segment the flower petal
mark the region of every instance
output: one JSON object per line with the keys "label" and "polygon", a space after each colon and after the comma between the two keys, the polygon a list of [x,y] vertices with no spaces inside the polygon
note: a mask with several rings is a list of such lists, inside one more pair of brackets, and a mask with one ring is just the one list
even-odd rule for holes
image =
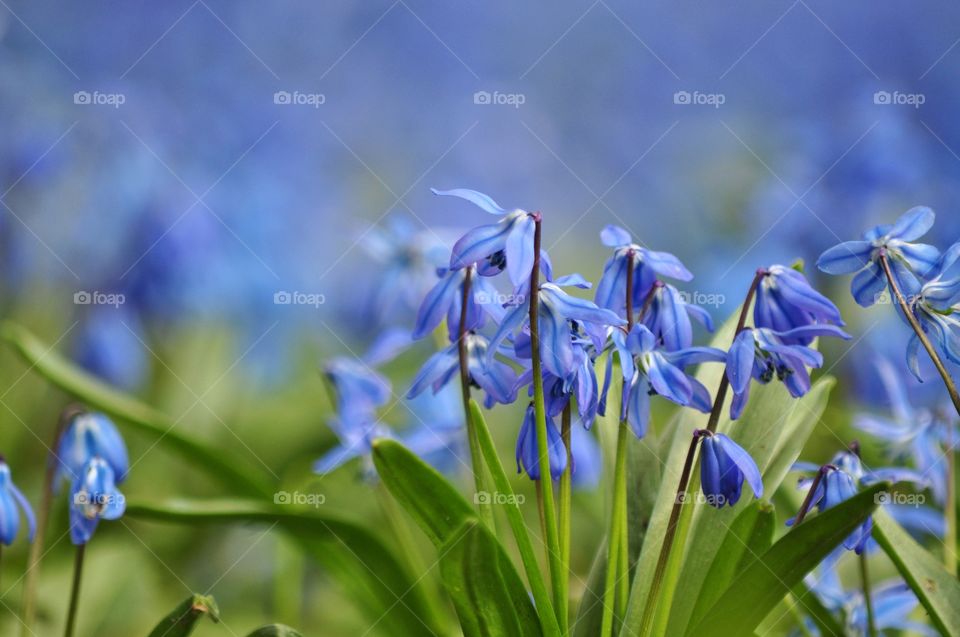
{"label": "flower petal", "polygon": [[451,270],[427,293],[418,311],[413,334],[413,339],[420,339],[430,333],[440,324],[450,307],[456,300],[457,293],[464,278],[463,271]]}
{"label": "flower petal", "polygon": [[763,497],[763,485],[761,473],[756,463],[753,459],[746,451],[727,436],[723,434],[717,434],[716,437],[721,447],[726,454],[738,467],[757,498]]}
{"label": "flower petal", "polygon": [[693,275],[682,263],[675,255],[665,252],[660,252],[648,250],[644,248],[639,248],[638,255],[641,262],[659,275],[668,277],[683,281],[689,281],[693,279]]}
{"label": "flower petal", "polygon": [[631,244],[633,239],[628,231],[619,226],[611,224],[604,227],[600,234],[601,241],[603,245],[614,248]]}
{"label": "flower petal", "polygon": [[508,221],[502,221],[494,224],[484,225],[471,229],[457,241],[452,250],[450,262],[450,268],[456,270],[472,265],[501,250],[505,249],[508,236],[514,225]]}
{"label": "flower petal", "polygon": [[488,213],[501,216],[507,212],[501,207],[490,197],[482,193],[468,189],[460,189],[440,190],[431,188],[433,194],[441,196],[452,196],[464,199],[473,203]]}
{"label": "flower petal", "polygon": [[933,226],[935,219],[935,214],[933,210],[925,206],[915,206],[900,216],[887,233],[887,236],[892,239],[898,239],[904,241],[913,241],[923,236]]}
{"label": "flower petal", "polygon": [[515,287],[530,279],[534,263],[534,238],[536,225],[532,217],[528,215],[522,215],[514,222],[506,240],[505,247],[507,262],[507,270],[511,282]]}
{"label": "flower petal", "polygon": [[858,271],[867,265],[870,261],[874,247],[872,243],[867,241],[848,241],[835,246],[822,253],[817,262],[817,267],[822,271],[829,274],[846,274]]}
{"label": "flower petal", "polygon": [[851,282],[851,292],[856,302],[863,307],[869,307],[875,304],[886,285],[886,279],[880,265],[874,262],[869,264],[869,266],[855,275]]}
{"label": "flower petal", "polygon": [[736,337],[727,355],[726,375],[735,394],[744,394],[751,380],[756,352],[753,331],[749,328],[741,331]]}

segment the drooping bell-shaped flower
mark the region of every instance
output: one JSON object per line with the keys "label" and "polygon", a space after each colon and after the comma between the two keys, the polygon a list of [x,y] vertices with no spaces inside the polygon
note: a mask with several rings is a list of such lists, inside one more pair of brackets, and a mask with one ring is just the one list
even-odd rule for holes
{"label": "drooping bell-shaped flower", "polygon": [[605,264],[602,276],[596,290],[595,301],[598,306],[615,311],[619,315],[624,316],[626,311],[626,299],[627,273],[632,268],[632,304],[635,309],[639,309],[658,276],[666,277],[682,281],[689,281],[694,277],[674,255],[664,252],[653,251],[632,242],[629,232],[617,225],[608,225],[601,231],[601,240],[604,245],[614,249],[614,254]]}
{"label": "drooping bell-shaped flower", "polygon": [[762,270],[763,275],[757,288],[753,315],[755,327],[766,328],[779,332],[788,331],[795,328],[816,324],[828,324],[843,325],[839,310],[829,299],[814,289],[804,275],[793,268],[780,265],[773,265]]}
{"label": "drooping bell-shaped flower", "polygon": [[28,540],[32,543],[36,530],[36,523],[33,511],[28,501],[12,480],[10,469],[6,462],[0,459],[0,542],[8,546],[12,544],[18,534],[20,526],[20,514],[22,513],[28,524]]}
{"label": "drooping bell-shaped flower", "polygon": [[72,483],[93,457],[99,457],[109,465],[117,483],[122,483],[128,471],[128,454],[123,440],[115,425],[104,413],[82,411],[73,416],[62,433],[56,450],[57,472],[57,481],[65,480]]}
{"label": "drooping bell-shaped flower", "polygon": [[707,503],[717,508],[721,508],[725,505],[733,506],[739,501],[744,480],[748,483],[757,499],[763,495],[763,485],[760,471],[754,460],[745,450],[724,434],[712,434],[704,430],[701,445],[701,485]]}
{"label": "drooping bell-shaped flower", "polygon": [[[726,362],[726,352],[710,347],[695,347],[674,351],[668,351],[659,346],[653,333],[644,325],[636,324],[627,336],[620,330],[613,330],[614,344],[619,354],[620,363],[626,385],[622,403],[621,417],[626,419],[634,434],[640,439],[645,435],[649,424],[651,396],[659,395],[679,405],[692,407],[705,413],[710,411],[712,405],[709,391],[697,380],[684,372],[686,367],[703,362]],[[608,356],[606,378],[601,395],[601,415],[605,412],[606,396],[612,371],[612,358]]]}
{"label": "drooping bell-shaped flower", "polygon": [[[531,403],[527,409],[518,436],[516,448],[517,473],[524,472],[533,480],[541,480],[538,442],[534,407]],[[548,440],[549,470],[553,480],[559,480],[566,468],[567,462],[567,454],[559,431],[552,418],[548,416],[546,420],[546,427]]]}
{"label": "drooping bell-shaped flower", "polygon": [[[924,332],[945,357],[955,364],[960,364],[960,274],[955,266],[960,258],[960,242],[950,247],[941,257],[930,273],[930,277],[922,286],[916,297],[907,299],[910,309],[920,324]],[[916,334],[912,334],[907,347],[907,359],[909,367],[915,376],[922,381],[918,357],[920,341]]]}
{"label": "drooping bell-shaped flower", "polygon": [[102,458],[95,456],[88,461],[72,484],[70,504],[70,532],[72,544],[84,545],[91,539],[100,519],[113,520],[120,518],[125,510],[125,497],[116,488],[114,471],[109,463]]}
{"label": "drooping bell-shaped flower", "polygon": [[[489,408],[495,403],[510,404],[516,399],[516,374],[512,367],[495,359],[486,338],[480,334],[468,333],[465,337],[469,378],[472,384],[486,391],[485,405]],[[407,398],[413,398],[430,386],[435,394],[459,373],[459,358],[458,343],[454,343],[446,348],[437,352],[428,359],[416,376],[407,394]]]}
{"label": "drooping bell-shaped flower", "polygon": [[838,327],[830,325],[811,325],[782,332],[777,332],[767,328],[744,328],[736,337],[728,353],[726,374],[734,393],[730,414],[732,419],[738,419],[748,401],[751,378],[765,385],[775,377],[781,380],[794,398],[805,395],[810,389],[811,381],[807,367],[820,368],[823,363],[822,354],[805,344],[813,338],[821,336],[831,336],[847,339],[852,338]]}
{"label": "drooping bell-shaped flower", "polygon": [[933,225],[936,215],[929,207],[917,206],[904,213],[894,224],[877,226],[864,233],[862,240],[844,242],[824,252],[817,261],[818,268],[825,273],[838,275],[856,273],[851,285],[851,291],[858,304],[867,308],[874,304],[887,284],[885,273],[880,263],[880,255],[886,255],[894,278],[902,294],[908,298],[916,295],[920,290],[922,280],[936,264],[939,256],[939,250],[932,245],[911,243],[924,235]]}
{"label": "drooping bell-shaped flower", "polygon": [[451,256],[450,269],[457,270],[477,264],[482,274],[488,274],[491,268],[498,271],[506,268],[510,280],[515,287],[530,279],[534,261],[535,214],[518,208],[508,211],[502,208],[490,196],[468,189],[437,190],[431,189],[434,194],[459,197],[473,203],[486,212],[501,217],[497,223],[480,226],[469,231],[455,243]]}
{"label": "drooping bell-shaped flower", "polygon": [[[429,335],[445,318],[450,341],[457,341],[460,325],[460,318],[462,311],[462,296],[466,272],[476,273],[476,267],[471,265],[466,268],[456,270],[446,269],[439,270],[440,280],[426,295],[418,311],[413,334],[413,339],[419,339]],[[470,294],[467,300],[467,319],[464,326],[467,331],[475,331],[484,327],[488,314],[498,323],[504,313],[502,303],[496,303],[500,295],[489,279],[479,276],[471,276]]]}
{"label": "drooping bell-shaped flower", "polygon": [[648,308],[641,321],[648,327],[665,349],[672,351],[689,348],[693,345],[692,317],[703,325],[708,331],[713,332],[714,328],[712,318],[706,310],[692,303],[688,303],[682,292],[672,285],[656,280],[653,285]]}

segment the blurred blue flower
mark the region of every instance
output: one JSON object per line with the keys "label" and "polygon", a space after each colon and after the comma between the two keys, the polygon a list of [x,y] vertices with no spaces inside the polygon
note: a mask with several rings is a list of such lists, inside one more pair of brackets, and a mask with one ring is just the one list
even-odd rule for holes
{"label": "blurred blue flower", "polygon": [[[695,347],[674,351],[666,351],[659,347],[653,334],[646,326],[637,323],[627,336],[620,330],[613,330],[614,344],[617,350],[624,379],[627,383],[622,401],[621,417],[626,419],[634,434],[640,439],[646,434],[650,417],[650,396],[659,395],[679,405],[692,407],[706,413],[711,410],[711,399],[709,391],[697,380],[683,371],[687,366],[703,362],[725,362],[726,354],[721,350],[709,347]],[[606,395],[610,384],[605,381],[602,393],[600,413],[605,413]],[[608,355],[606,379],[612,376],[612,357]]]}
{"label": "blurred blue flower", "polygon": [[334,389],[337,413],[357,412],[366,410],[372,411],[386,404],[392,395],[390,382],[365,362],[345,357],[337,357],[328,362],[324,369],[324,374]]}
{"label": "blurred blue flower", "polygon": [[[535,410],[532,403],[527,407],[518,436],[516,448],[517,473],[524,472],[533,480],[541,480],[539,461],[538,443],[535,419]],[[547,416],[546,420],[550,474],[553,480],[559,480],[567,466],[567,454],[559,431],[556,426],[552,417]]]}
{"label": "blurred blue flower", "polygon": [[[509,404],[516,400],[516,374],[512,367],[495,359],[486,338],[477,333],[466,333],[465,338],[468,372],[471,383],[486,392],[485,405],[488,409],[496,403]],[[430,386],[435,394],[459,373],[459,358],[458,343],[454,342],[448,347],[433,354],[420,369],[407,393],[408,398],[414,398]]]}
{"label": "blurred blue flower", "polygon": [[588,490],[595,488],[600,484],[602,465],[602,452],[599,444],[593,435],[582,427],[573,426],[571,430],[571,438],[570,442],[572,462],[572,483],[574,488]]}
{"label": "blurred blue flower", "polygon": [[[794,328],[815,324],[830,324],[843,325],[839,310],[829,299],[815,290],[802,273],[792,268],[781,265],[774,265],[763,270],[763,276],[756,291],[756,300],[753,314],[755,327],[766,328],[779,332],[788,331]],[[813,340],[811,338],[802,345],[806,345]]]}
{"label": "blurred blue flower", "polygon": [[704,429],[701,444],[702,461],[701,466],[701,485],[708,504],[717,508],[721,508],[728,504],[732,507],[739,501],[744,480],[749,484],[756,498],[760,498],[763,493],[763,485],[761,473],[754,460],[745,450],[724,434],[712,434]]}
{"label": "blurred blue flower", "polygon": [[632,291],[632,304],[635,309],[639,310],[659,275],[683,281],[689,281],[694,277],[674,255],[664,252],[653,251],[632,242],[630,234],[624,229],[615,225],[608,225],[601,232],[601,241],[606,246],[615,248],[613,256],[606,262],[601,278],[596,290],[595,301],[598,306],[612,310],[622,316],[626,313],[626,295],[627,273],[629,269],[633,268]]}
{"label": "blurred blue flower", "polygon": [[462,399],[458,388],[452,385],[447,385],[438,394],[424,393],[404,402],[411,415],[409,425],[400,436],[403,444],[439,471],[446,473],[456,473],[462,466],[467,465],[463,458],[469,457],[467,452]]}
{"label": "blurred blue flower", "polygon": [[476,227],[468,232],[455,243],[451,256],[450,268],[455,270],[479,263],[481,274],[489,274],[488,270],[501,271],[505,268],[511,281],[515,287],[530,279],[534,261],[535,214],[521,209],[505,210],[487,195],[468,189],[439,190],[431,189],[434,194],[459,197],[473,203],[488,213],[502,217],[498,223]]}
{"label": "blurred blue flower", "polygon": [[[960,364],[960,302],[960,276],[954,267],[960,257],[960,242],[952,246],[943,254],[929,274],[930,278],[924,282],[917,295],[907,299],[910,309],[920,324],[923,330],[947,359],[956,364]],[[907,347],[907,359],[910,370],[922,382],[919,366],[918,354],[920,345],[919,337],[913,333]]]}
{"label": "blurred blue flower", "polygon": [[935,500],[941,504],[945,501],[946,493],[947,468],[944,453],[950,440],[957,440],[958,434],[954,413],[951,408],[934,410],[913,407],[907,397],[904,384],[906,379],[900,376],[886,358],[878,357],[875,362],[875,367],[888,397],[893,418],[887,418],[865,413],[858,414],[853,421],[855,427],[888,443],[885,447],[894,461],[910,457],[915,467],[930,483]]}
{"label": "blurred blue flower", "polygon": [[0,542],[8,546],[12,544],[19,531],[21,510],[28,524],[28,541],[32,542],[36,532],[36,523],[33,511],[29,503],[23,494],[13,482],[10,469],[6,462],[0,459]]}
{"label": "blurred blue flower", "polygon": [[137,315],[123,307],[109,307],[97,306],[82,318],[73,347],[73,359],[84,369],[108,383],[125,390],[132,391],[140,387],[146,378],[149,368],[146,348],[142,342],[144,338],[142,326]]}
{"label": "blurred blue flower", "polygon": [[63,480],[74,482],[81,474],[91,459],[96,457],[107,463],[112,470],[111,479],[115,478],[117,483],[122,483],[128,471],[128,455],[123,439],[113,422],[105,414],[83,411],[72,417],[60,437],[56,453],[57,465],[57,483]]}
{"label": "blurred blue flower", "polygon": [[857,272],[851,284],[851,291],[858,304],[865,307],[873,305],[886,284],[886,277],[879,260],[880,254],[886,254],[894,277],[903,295],[913,297],[919,293],[922,279],[935,265],[939,256],[938,248],[930,245],[909,243],[923,236],[934,225],[935,213],[927,207],[918,206],[907,211],[892,225],[877,226],[864,233],[863,240],[844,242],[825,251],[818,260],[817,264],[820,270],[829,274],[847,274]]}
{"label": "blurred blue flower", "polygon": [[[571,330],[577,324],[590,324],[594,327],[621,326],[627,323],[610,310],[600,308],[592,302],[569,295],[561,287],[570,285],[586,289],[590,284],[577,274],[563,276],[552,282],[541,283],[538,293],[539,306],[538,311],[541,354],[544,369],[568,383],[577,373],[582,361],[577,359]],[[491,348],[487,356],[491,359],[502,341],[510,334],[529,326],[529,310],[524,301],[527,291],[521,288],[518,293],[517,304],[511,307],[504,316],[497,332],[491,340]]]}
{"label": "blurred blue flower", "polygon": [[653,285],[653,290],[648,309],[641,321],[648,327],[665,349],[673,351],[688,348],[693,345],[693,333],[690,319],[691,315],[711,333],[714,329],[713,321],[709,313],[701,307],[686,301],[682,292],[672,285],[656,280]]}
{"label": "blurred blue flower", "polygon": [[70,506],[70,532],[72,544],[84,545],[91,539],[100,519],[113,520],[120,518],[125,510],[125,498],[116,488],[114,472],[110,464],[102,458],[96,456],[88,460],[72,484]]}
{"label": "blurred blue flower", "polygon": [[809,325],[778,333],[770,328],[744,328],[736,337],[728,353],[726,373],[735,394],[731,406],[730,415],[733,420],[739,418],[749,399],[750,380],[754,379],[763,384],[769,383],[775,375],[784,383],[791,395],[796,398],[804,395],[810,390],[811,382],[807,367],[820,368],[823,363],[823,357],[819,352],[804,344],[809,342],[811,338],[822,336],[833,336],[845,339],[851,338],[838,327],[830,325]]}

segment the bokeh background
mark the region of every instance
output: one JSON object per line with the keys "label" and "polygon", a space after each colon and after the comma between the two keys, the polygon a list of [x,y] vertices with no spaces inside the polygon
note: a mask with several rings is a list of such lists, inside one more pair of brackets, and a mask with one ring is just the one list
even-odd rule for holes
{"label": "bokeh background", "polygon": [[[722,301],[707,308],[720,320],[735,308],[756,266],[815,259],[821,250],[922,203],[939,213],[933,242],[945,247],[960,236],[960,118],[960,7],[955,3],[776,1],[753,3],[575,1],[559,3],[381,1],[324,3],[198,1],[53,3],[0,0],[0,307],[90,370],[172,415],[183,428],[268,469],[281,483],[310,484],[310,462],[333,443],[325,422],[329,407],[316,371],[327,356],[361,353],[385,325],[412,325],[411,299],[423,290],[398,289],[384,276],[380,232],[401,226],[429,241],[448,242],[461,228],[486,222],[483,213],[431,195],[429,188],[469,187],[488,193],[504,205],[544,211],[546,244],[558,269],[597,280],[606,254],[596,235],[608,222],[622,225],[651,248],[675,252],[698,277],[688,289]],[[201,635],[238,634],[274,618],[300,626],[310,634],[363,634],[364,624],[324,573],[261,528],[195,530],[131,522],[105,524],[91,550],[81,634],[141,634],[191,589],[216,595],[228,627],[204,627]],[[846,281],[820,279],[810,266],[807,271],[842,307],[855,341],[828,349],[829,372],[845,377],[809,459],[824,461],[846,435],[850,407],[879,399],[870,363],[879,351],[901,364],[906,335],[883,308],[860,310],[847,300]],[[0,445],[30,496],[36,495],[56,414],[66,400],[3,351]],[[130,496],[216,495],[216,488],[153,440],[131,437]],[[44,617],[59,626],[71,560],[69,545],[54,536],[41,581]],[[376,525],[377,504],[350,470],[322,480],[329,504]],[[14,627],[24,555],[21,546],[4,559],[1,619]],[[602,498],[585,494],[580,568],[587,570],[603,512]],[[391,369],[398,394],[430,346]],[[519,420],[505,418],[502,434],[506,453]],[[410,417],[399,408],[387,420],[402,426]],[[52,528],[66,528],[64,510]]]}

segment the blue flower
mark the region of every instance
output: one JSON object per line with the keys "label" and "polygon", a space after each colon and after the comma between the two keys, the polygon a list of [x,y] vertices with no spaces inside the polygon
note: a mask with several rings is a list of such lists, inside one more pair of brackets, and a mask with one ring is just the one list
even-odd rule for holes
{"label": "blue flower", "polygon": [[467,457],[463,407],[459,388],[452,385],[448,385],[436,394],[424,393],[405,403],[411,417],[408,428],[400,435],[403,444],[420,457],[441,472],[455,474],[465,463],[462,458]]}
{"label": "blue flower", "polygon": [[364,410],[374,410],[386,404],[392,395],[390,382],[365,362],[345,357],[337,357],[328,362],[324,369],[324,374],[334,388],[337,403],[335,406],[339,413]]}
{"label": "blue flower", "polygon": [[796,398],[804,395],[810,390],[811,382],[807,367],[820,368],[824,361],[820,353],[805,344],[815,337],[832,336],[847,339],[851,338],[838,327],[830,325],[810,325],[781,332],[777,332],[767,328],[745,328],[736,337],[728,353],[726,375],[735,394],[731,405],[730,416],[735,420],[740,416],[748,400],[751,377],[762,384],[769,383],[775,376],[784,383],[791,395]]}
{"label": "blue flower", "polygon": [[[681,406],[689,406],[706,413],[711,410],[711,398],[708,390],[698,381],[683,371],[687,366],[703,362],[725,362],[726,354],[719,349],[708,347],[696,347],[673,351],[667,351],[658,347],[655,336],[646,326],[637,323],[628,336],[620,330],[613,330],[614,344],[618,351],[623,377],[627,382],[622,402],[621,417],[626,419],[634,434],[640,439],[646,434],[650,417],[650,396],[659,395]],[[606,379],[602,393],[600,414],[605,412],[605,399],[612,373],[612,357],[608,356]]]}
{"label": "blue flower", "polygon": [[598,306],[612,310],[623,316],[626,311],[626,295],[627,273],[629,269],[633,268],[632,289],[632,303],[635,310],[640,308],[659,275],[683,281],[689,281],[694,277],[674,255],[664,252],[656,252],[633,243],[630,234],[619,226],[607,225],[601,233],[601,240],[604,245],[615,248],[614,255],[606,262],[601,279],[596,290],[595,301]]}
{"label": "blue flower", "polygon": [[658,280],[653,285],[649,307],[643,318],[643,322],[657,338],[664,348],[671,351],[689,348],[693,345],[693,335],[690,317],[692,316],[712,333],[714,328],[710,314],[701,307],[686,302],[683,295],[676,287]]}
{"label": "blue flower", "polygon": [[753,459],[745,450],[724,434],[712,434],[704,429],[701,444],[701,485],[708,504],[717,508],[722,508],[727,504],[734,506],[740,498],[742,486],[745,481],[749,484],[756,498],[760,498],[763,493],[763,485],[760,471]]}
{"label": "blue flower", "polygon": [[863,240],[844,242],[824,252],[817,261],[820,270],[829,274],[847,274],[857,272],[851,284],[851,291],[857,303],[865,307],[872,306],[887,283],[885,274],[878,260],[881,254],[886,254],[894,277],[903,295],[910,298],[919,292],[922,278],[934,267],[939,256],[937,248],[930,245],[909,243],[924,235],[933,225],[936,214],[928,207],[918,206],[907,211],[892,225],[877,226],[864,233]]}
{"label": "blue flower", "polygon": [[588,490],[597,487],[600,483],[602,464],[602,454],[600,446],[594,436],[584,428],[573,426],[571,430],[571,438],[570,442],[572,465],[572,484],[574,488]]}
{"label": "blue flower", "polygon": [[431,189],[434,194],[459,197],[473,203],[488,213],[502,217],[499,222],[478,227],[471,230],[457,241],[453,248],[449,268],[456,270],[478,263],[482,274],[489,274],[490,270],[501,271],[505,268],[511,281],[515,287],[530,279],[534,261],[535,214],[521,209],[505,210],[487,195],[468,189],[437,190]]}
{"label": "blue flower", "polygon": [[64,480],[72,482],[80,475],[91,458],[99,457],[109,465],[117,482],[122,483],[128,471],[128,455],[123,439],[113,423],[105,414],[83,411],[74,416],[69,422],[59,440],[56,454],[58,463],[57,482]]}
{"label": "blue flower", "polygon": [[313,472],[323,475],[329,473],[356,458],[362,458],[364,462],[361,472],[368,479],[375,474],[370,456],[373,441],[379,438],[393,437],[391,431],[379,421],[376,413],[365,410],[351,410],[344,414],[330,418],[327,423],[340,442],[329,450],[314,463]]}
{"label": "blue flower", "polygon": [[[512,367],[495,359],[486,338],[480,334],[469,333],[464,336],[468,355],[468,372],[471,383],[486,392],[485,405],[488,409],[495,403],[510,404],[516,399],[516,375]],[[413,398],[430,386],[435,394],[459,373],[459,359],[458,344],[454,343],[446,348],[437,352],[427,360],[416,376],[407,394],[407,398]]]}
{"label": "blue flower", "polygon": [[830,300],[815,290],[802,273],[792,268],[781,265],[774,265],[762,270],[763,276],[756,291],[756,300],[753,313],[755,326],[780,332],[815,324],[830,324],[843,325],[839,310]]}
{"label": "blue flower", "polygon": [[[960,279],[954,267],[960,255],[960,242],[950,247],[941,257],[916,296],[907,298],[908,305],[924,331],[947,359],[956,364],[960,364]],[[907,349],[907,359],[910,370],[922,382],[919,367],[918,354],[920,343],[917,334],[912,334]]]}
{"label": "blue flower", "polygon": [[[452,270],[440,269],[439,274],[441,279],[427,294],[418,310],[413,337],[418,340],[431,333],[445,317],[449,339],[454,342],[458,337],[462,307],[463,286],[467,272],[477,273],[477,269],[474,265],[466,268]],[[496,289],[488,279],[480,276],[472,276],[470,294],[468,299],[465,329],[469,331],[480,330],[485,324],[487,315],[491,316],[497,321],[501,320],[504,313],[502,305],[495,302],[499,295]]]}
{"label": "blue flower", "polygon": [[904,390],[905,379],[898,374],[891,363],[884,358],[878,358],[875,363],[881,382],[889,398],[893,418],[886,418],[870,414],[858,414],[853,421],[855,427],[888,443],[885,447],[893,459],[912,458],[915,468],[929,479],[935,500],[942,504],[946,497],[946,465],[944,450],[950,439],[957,440],[960,433],[950,416],[952,409],[935,410],[916,408],[911,405]]}
{"label": "blue flower", "polygon": [[[530,404],[527,409],[519,432],[516,447],[517,473],[525,472],[533,480],[541,480],[534,405]],[[546,417],[550,474],[553,480],[559,480],[567,466],[567,454],[560,433],[555,424],[552,417]]]}
{"label": "blue flower", "polygon": [[[578,359],[575,349],[572,329],[586,323],[596,327],[621,326],[627,323],[610,310],[600,308],[592,302],[569,295],[560,287],[571,285],[584,288],[590,285],[576,274],[562,277],[553,282],[541,283],[538,293],[539,306],[538,311],[541,354],[544,369],[567,382],[575,376],[582,361]],[[528,292],[521,287],[518,296],[518,303],[508,310],[491,342],[491,348],[487,355],[491,359],[502,341],[510,334],[530,325],[528,307],[522,302]]]}
{"label": "blue flower", "polygon": [[12,481],[10,469],[5,461],[0,460],[0,542],[8,546],[12,544],[19,532],[20,516],[21,510],[28,523],[28,540],[32,543],[36,530],[36,522],[31,506],[23,494]]}
{"label": "blue flower", "polygon": [[100,519],[112,520],[120,518],[125,510],[125,497],[116,489],[114,472],[110,464],[104,458],[92,457],[84,466],[72,484],[70,510],[70,532],[72,544],[84,545],[91,539]]}

